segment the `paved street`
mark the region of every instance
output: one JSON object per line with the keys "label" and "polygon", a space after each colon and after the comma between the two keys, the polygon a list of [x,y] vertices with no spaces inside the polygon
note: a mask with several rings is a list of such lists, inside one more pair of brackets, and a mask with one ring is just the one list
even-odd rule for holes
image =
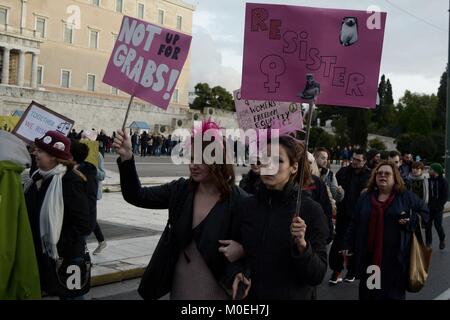
{"label": "paved street", "polygon": [[[144,157],[136,156],[135,158],[137,170],[140,177],[163,177],[170,176],[175,177],[188,176],[189,172],[188,165],[177,165],[173,164],[169,156],[153,157]],[[116,163],[117,155],[111,154],[105,154],[105,165],[106,169],[118,172],[117,164]],[[235,166],[235,173],[237,176],[242,174],[248,172],[249,167]]]}

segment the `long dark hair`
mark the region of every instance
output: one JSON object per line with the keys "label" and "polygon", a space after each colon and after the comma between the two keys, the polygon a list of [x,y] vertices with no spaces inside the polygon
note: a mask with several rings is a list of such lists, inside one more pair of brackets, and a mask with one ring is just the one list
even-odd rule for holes
{"label": "long dark hair", "polygon": [[303,165],[304,169],[304,175],[302,185],[304,188],[312,183],[312,179],[309,162],[305,160],[304,154],[305,152],[305,148],[303,143],[288,135],[283,135],[279,137],[279,145],[284,147],[288,156],[290,165],[298,163],[298,169],[296,174],[291,175],[290,180],[298,183],[300,182],[301,168]]}
{"label": "long dark hair", "polygon": [[[208,170],[213,179],[214,184],[218,189],[220,193],[220,201],[223,201],[231,195],[233,188],[235,184],[235,175],[234,168],[232,164],[227,164],[227,148],[230,147],[232,151],[233,146],[228,146],[225,138],[220,135],[220,144],[222,149],[222,158],[220,163],[207,164]],[[193,134],[201,134],[202,136],[202,162],[204,162],[203,155],[205,148],[216,140],[219,136],[215,137],[209,141],[204,141],[203,136],[207,129],[220,130],[218,126],[214,122],[210,121],[203,122],[201,131]],[[195,189],[198,184],[190,177],[190,182],[191,186]],[[191,142],[191,153],[193,149],[195,140],[193,135]],[[213,158],[216,154],[212,154]]]}

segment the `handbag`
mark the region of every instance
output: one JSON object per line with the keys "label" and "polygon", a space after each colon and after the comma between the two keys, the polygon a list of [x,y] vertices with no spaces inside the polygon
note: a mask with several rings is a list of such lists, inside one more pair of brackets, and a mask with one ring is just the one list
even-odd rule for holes
{"label": "handbag", "polygon": [[173,275],[178,257],[176,253],[176,244],[173,237],[173,227],[175,220],[174,214],[180,211],[188,197],[188,187],[187,183],[184,189],[178,190],[178,194],[180,194],[181,198],[174,202],[175,206],[174,209],[169,211],[169,215],[167,223],[159,241],[154,251],[151,259],[142,277],[138,290],[139,295],[145,300],[153,300],[158,299],[170,292],[172,288]]}
{"label": "handbag", "polygon": [[423,240],[421,228],[421,218],[419,214],[416,214],[419,220],[415,230],[414,231],[411,236],[410,260],[409,269],[407,289],[408,292],[419,292],[424,286],[428,276],[430,263],[431,261],[432,249],[426,246]]}
{"label": "handbag", "polygon": [[174,244],[172,238],[172,228],[171,223],[169,220],[166,226],[157,245],[150,261],[142,277],[138,290],[138,292],[144,300],[151,300],[158,299],[171,291],[172,283],[172,278],[176,262],[173,248]]}
{"label": "handbag", "polygon": [[57,296],[63,298],[72,298],[81,296],[89,292],[90,288],[91,272],[92,265],[89,252],[85,252],[83,256],[75,259],[68,259],[60,258],[56,260],[46,255],[45,254],[42,260],[43,265],[41,277],[42,277],[43,289],[46,293],[52,296]]}

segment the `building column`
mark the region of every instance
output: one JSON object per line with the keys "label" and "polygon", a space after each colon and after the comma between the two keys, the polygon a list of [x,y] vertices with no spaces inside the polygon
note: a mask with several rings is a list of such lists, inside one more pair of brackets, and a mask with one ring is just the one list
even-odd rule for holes
{"label": "building column", "polygon": [[33,88],[37,88],[37,84],[38,64],[38,59],[39,55],[38,54],[33,52],[32,55],[31,75],[31,87]]}
{"label": "building column", "polygon": [[3,62],[1,79],[1,83],[6,85],[9,84],[9,78],[10,58],[10,49],[4,47],[3,50]]}
{"label": "building column", "polygon": [[18,70],[18,78],[17,85],[21,87],[25,86],[24,85],[24,79],[25,61],[25,51],[21,50],[19,51]]}
{"label": "building column", "polygon": [[23,30],[26,29],[26,25],[27,11],[27,1],[29,0],[22,0],[21,11],[21,23],[20,25],[21,29],[21,33],[23,33]]}

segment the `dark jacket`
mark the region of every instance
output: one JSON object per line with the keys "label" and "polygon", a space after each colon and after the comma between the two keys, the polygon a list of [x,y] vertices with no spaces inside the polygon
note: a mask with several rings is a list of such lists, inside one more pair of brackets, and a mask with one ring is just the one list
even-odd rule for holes
{"label": "dark jacket", "polygon": [[442,211],[448,199],[448,183],[444,177],[439,176],[435,178],[430,177],[428,180],[429,186],[429,198],[428,205],[431,211]]}
{"label": "dark jacket", "polygon": [[[150,187],[142,187],[137,174],[134,159],[122,162],[119,157],[117,161],[119,167],[122,195],[127,202],[139,207],[151,209],[169,209],[169,216],[173,222],[172,231],[173,246],[171,256],[178,258],[180,251],[186,247],[193,240],[192,223],[192,215],[195,186],[191,181],[182,178],[160,186]],[[217,203],[205,219],[200,232],[196,237],[197,247],[207,265],[215,277],[219,281],[223,280],[225,267],[227,262],[223,254],[218,251],[219,247],[218,240],[239,238],[239,229],[237,215],[237,206],[240,198],[248,196],[244,191],[239,188],[235,187],[230,197]],[[162,267],[153,264],[154,268]]]}
{"label": "dark jacket", "polygon": [[412,164],[408,164],[404,163],[401,165],[400,165],[399,169],[401,176],[404,180],[408,180],[407,179],[409,175],[412,171]]}
{"label": "dark jacket", "polygon": [[[240,209],[242,242],[246,253],[246,264],[250,268],[252,284],[249,295],[249,299],[292,299],[307,300],[316,298],[316,286],[321,283],[327,269],[327,258],[326,239],[329,233],[326,218],[319,204],[312,200],[305,192],[302,197],[301,216],[307,225],[306,234],[307,248],[303,255],[299,253],[290,233],[290,227],[296,206],[297,190],[293,183],[289,183],[283,191],[270,191],[262,184],[257,195],[243,200]],[[235,264],[234,274],[241,271]]]}
{"label": "dark jacket", "polygon": [[345,193],[344,199],[341,202],[337,203],[337,215],[345,216],[350,219],[352,217],[355,205],[361,194],[361,193],[366,187],[371,174],[371,171],[365,166],[359,173],[355,173],[355,172],[351,164],[349,166],[341,168],[336,174],[336,178],[339,185],[344,189]]}
{"label": "dark jacket", "polygon": [[241,180],[239,184],[239,187],[246,191],[248,193],[253,195],[257,193],[258,190],[261,183],[261,179],[259,174],[255,173],[253,170],[249,170],[249,172],[248,173],[243,175]]}
{"label": "dark jacket", "polygon": [[[69,259],[83,256],[85,249],[85,241],[84,236],[90,233],[89,218],[89,208],[85,184],[81,178],[70,169],[65,174],[62,180],[63,188],[64,210],[64,216],[62,228],[59,241],[57,245],[58,253],[60,257]],[[45,195],[52,179],[44,180],[39,191],[36,186],[36,181],[43,178],[37,173],[33,178],[34,182],[25,195],[26,202],[37,256],[39,262],[43,255],[40,236],[40,212]]]}
{"label": "dark jacket", "polygon": [[[394,200],[385,211],[384,218],[384,236],[383,253],[381,267],[381,290],[374,291],[372,296],[376,299],[404,299],[408,276],[411,239],[411,233],[416,228],[418,221],[417,214],[421,215],[426,223],[428,220],[428,210],[423,201],[416,196],[412,191],[407,190],[396,195]],[[365,193],[361,195],[356,205],[353,217],[345,237],[343,248],[355,254],[355,270],[357,277],[360,277],[363,284],[367,278],[367,267],[372,264],[371,255],[367,252],[368,234],[369,223],[372,209],[371,200],[372,195],[377,196],[377,193]],[[410,213],[412,209],[412,215],[410,215],[410,222],[405,226],[400,225],[398,221],[402,212]]]}
{"label": "dark jacket", "polygon": [[89,216],[90,220],[89,224],[92,232],[96,226],[97,218],[97,199],[98,187],[97,172],[97,168],[92,164],[88,162],[83,162],[79,165],[78,170],[86,177],[87,181],[85,183],[86,191],[88,199],[89,209]]}
{"label": "dark jacket", "polygon": [[325,183],[317,176],[313,175],[312,178],[314,182],[308,189],[310,193],[313,200],[320,204],[327,219],[329,230],[329,235],[327,239],[327,243],[331,242],[333,235],[333,230],[334,230],[332,218],[333,212],[331,203],[328,194]]}

